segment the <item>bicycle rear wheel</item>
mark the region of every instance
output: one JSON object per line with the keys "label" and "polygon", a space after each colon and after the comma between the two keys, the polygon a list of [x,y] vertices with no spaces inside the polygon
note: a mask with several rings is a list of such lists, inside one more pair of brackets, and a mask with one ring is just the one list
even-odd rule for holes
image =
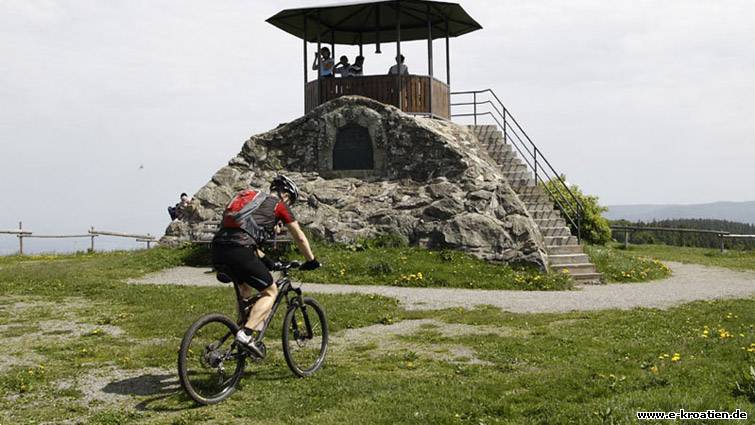
{"label": "bicycle rear wheel", "polygon": [[324,361],[327,350],[328,340],[328,329],[326,315],[321,306],[313,298],[303,297],[301,303],[294,303],[288,310],[284,319],[282,335],[284,356],[289,368],[297,375],[301,377],[310,376],[320,369]]}
{"label": "bicycle rear wheel", "polygon": [[178,358],[178,369],[180,383],[188,395],[196,402],[203,405],[221,402],[230,396],[234,391],[243,373],[246,355],[235,345],[235,337],[238,327],[234,321],[225,315],[214,313],[202,317],[195,322],[186,333],[182,341]]}

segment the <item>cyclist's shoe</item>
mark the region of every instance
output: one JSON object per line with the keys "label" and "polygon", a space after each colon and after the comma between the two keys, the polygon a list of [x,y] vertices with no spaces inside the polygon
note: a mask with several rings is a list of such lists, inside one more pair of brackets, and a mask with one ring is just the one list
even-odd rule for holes
{"label": "cyclist's shoe", "polygon": [[314,270],[320,267],[322,265],[316,260],[318,259],[314,259],[307,261],[299,266],[299,269],[302,270],[308,271],[309,270]]}
{"label": "cyclist's shoe", "polygon": [[247,329],[243,328],[238,331],[236,335],[236,341],[258,358],[262,358],[264,356],[262,352],[255,341],[253,336]]}

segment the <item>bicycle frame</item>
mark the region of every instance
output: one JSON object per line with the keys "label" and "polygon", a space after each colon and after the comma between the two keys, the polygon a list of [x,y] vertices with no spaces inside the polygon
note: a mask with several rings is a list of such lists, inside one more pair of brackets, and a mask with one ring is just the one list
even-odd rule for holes
{"label": "bicycle frame", "polygon": [[[278,286],[278,293],[268,316],[263,323],[262,329],[255,340],[257,343],[262,341],[272,319],[275,315],[284,298],[286,299],[286,305],[291,305],[291,300],[288,295],[291,291],[295,292],[294,302],[301,302],[300,300],[302,293],[300,288],[294,288],[288,276],[288,270],[283,270],[283,276],[274,283]],[[247,306],[242,297],[239,286],[242,283],[235,280],[233,281],[237,300],[238,318],[238,324],[241,328],[248,319],[249,314],[245,311],[247,307],[253,306],[253,304]],[[311,327],[308,315],[304,314],[304,319],[308,337],[311,338],[313,333]],[[252,312],[250,307],[249,312]]]}

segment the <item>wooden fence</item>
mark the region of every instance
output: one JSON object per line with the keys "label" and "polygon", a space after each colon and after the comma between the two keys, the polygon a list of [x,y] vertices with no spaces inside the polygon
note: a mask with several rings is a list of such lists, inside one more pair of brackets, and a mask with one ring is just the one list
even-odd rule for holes
{"label": "wooden fence", "polygon": [[[326,78],[308,82],[306,86],[305,103],[305,113],[310,111],[321,104],[344,95],[361,95],[394,106],[399,106],[399,98],[397,94],[396,75],[373,75],[367,76],[336,78]],[[449,90],[448,85],[432,77],[419,75],[406,75],[401,77],[401,108],[405,113],[434,116],[450,119],[449,98]]]}
{"label": "wooden fence", "polygon": [[729,239],[743,238],[750,239],[755,239],[755,234],[751,235],[743,234],[732,234],[727,231],[700,229],[678,228],[654,227],[632,226],[625,226],[613,225],[610,226],[612,231],[624,232],[624,247],[627,248],[629,244],[629,236],[631,232],[640,231],[650,231],[673,232],[707,234],[713,234],[717,235],[720,241],[720,251],[724,252],[725,247],[724,240]]}
{"label": "wooden fence", "polygon": [[146,243],[148,249],[151,248],[151,244],[159,241],[156,238],[148,233],[146,235],[136,234],[131,234],[111,231],[97,230],[92,226],[86,234],[73,234],[53,235],[37,234],[29,230],[23,228],[22,222],[19,222],[19,229],[0,230],[0,234],[15,235],[19,241],[19,254],[24,256],[24,239],[38,238],[39,239],[58,239],[81,238],[90,238],[90,245],[89,252],[95,252],[95,238],[102,236],[117,237],[134,239],[138,242]]}

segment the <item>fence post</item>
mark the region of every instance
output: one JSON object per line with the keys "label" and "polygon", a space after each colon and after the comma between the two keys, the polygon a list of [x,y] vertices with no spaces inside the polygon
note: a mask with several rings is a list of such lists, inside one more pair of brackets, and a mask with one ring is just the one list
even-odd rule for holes
{"label": "fence post", "polygon": [[504,143],[508,142],[507,141],[507,128],[506,117],[507,111],[504,105],[503,110],[503,135]]}
{"label": "fence post", "polygon": [[629,230],[625,230],[624,241],[624,248],[627,249],[628,249],[629,241]]}
{"label": "fence post", "polygon": [[19,230],[20,232],[18,236],[19,240],[19,255],[23,256],[24,255],[23,246],[23,228],[22,223],[23,222],[19,221]]}
{"label": "fence post", "polygon": [[474,121],[474,125],[477,125],[477,107],[476,92],[473,92],[473,109]]}
{"label": "fence post", "polygon": [[[93,253],[94,253],[95,249],[95,243],[94,245],[95,236],[97,235],[92,234],[91,237],[90,248],[90,252]],[[90,233],[92,233],[94,232],[94,228],[92,225],[90,228]]]}
{"label": "fence post", "polygon": [[723,253],[724,253],[724,234],[719,234],[720,242],[720,252]]}

